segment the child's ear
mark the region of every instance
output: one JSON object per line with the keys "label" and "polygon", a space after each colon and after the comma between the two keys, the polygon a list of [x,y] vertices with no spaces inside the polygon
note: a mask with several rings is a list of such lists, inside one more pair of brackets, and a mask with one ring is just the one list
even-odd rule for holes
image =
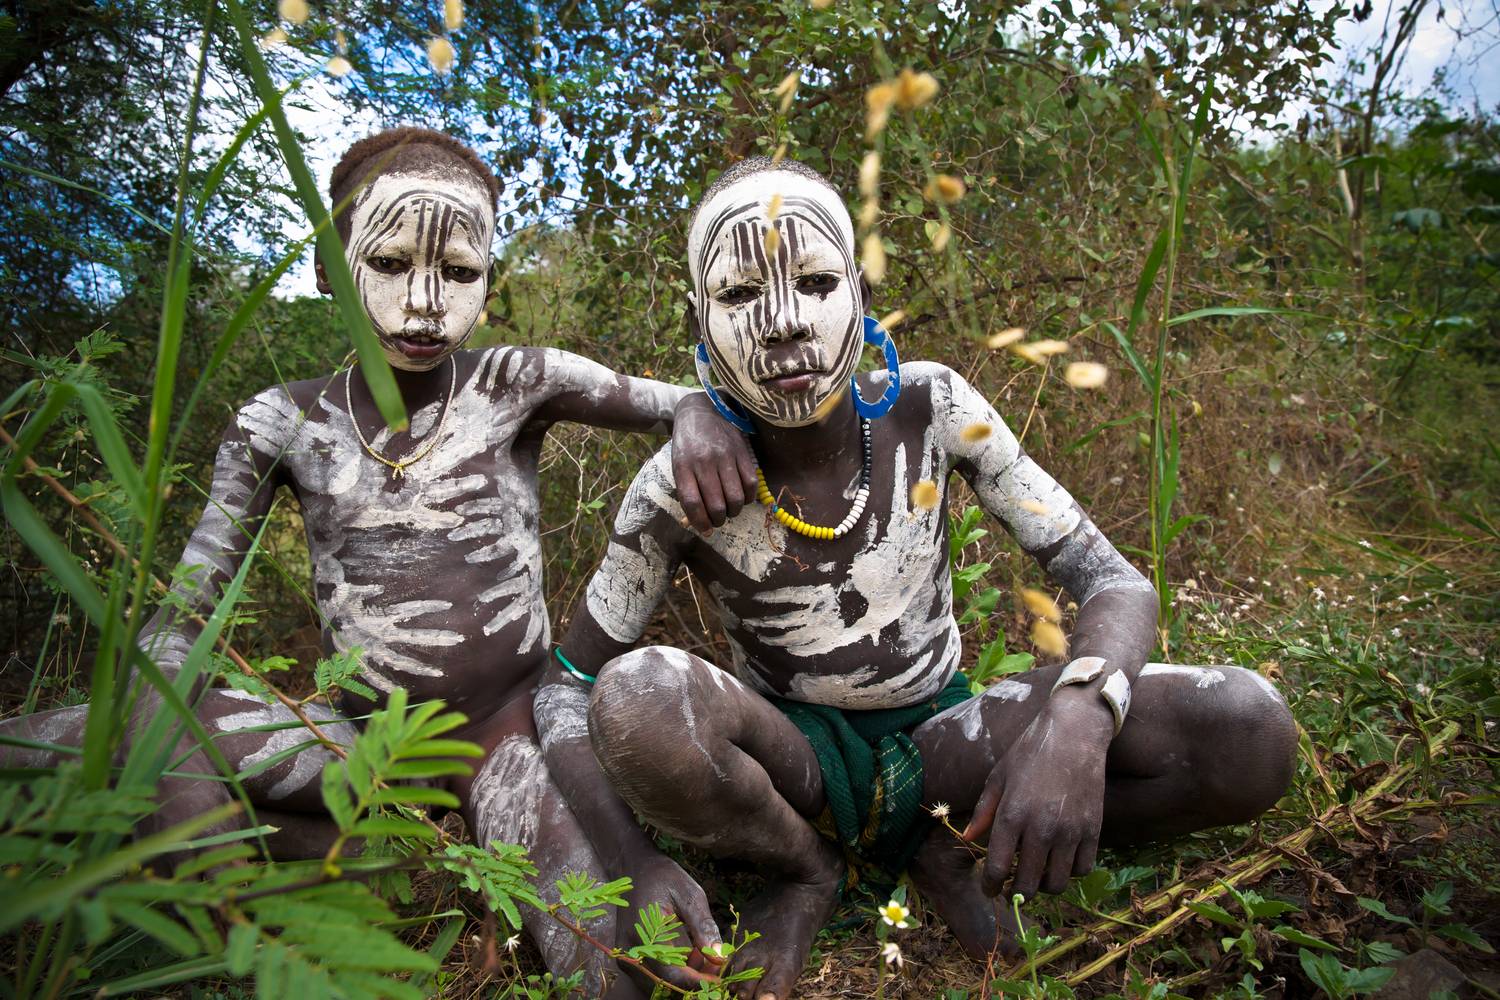
{"label": "child's ear", "polygon": [[322,262],[319,260],[315,262],[316,288],[322,294],[327,295],[331,295],[333,291]]}
{"label": "child's ear", "polygon": [[861,315],[868,313],[873,300],[873,292],[872,288],[861,267],[859,272],[859,276],[861,307]]}
{"label": "child's ear", "polygon": [[699,320],[694,293],[688,291],[686,295],[687,303],[684,319],[690,334],[695,341],[701,339],[699,328]]}

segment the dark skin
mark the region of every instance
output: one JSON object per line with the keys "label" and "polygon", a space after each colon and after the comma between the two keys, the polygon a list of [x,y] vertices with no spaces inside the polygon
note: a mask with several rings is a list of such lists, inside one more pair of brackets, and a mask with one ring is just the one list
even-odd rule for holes
{"label": "dark skin", "polygon": [[[949,470],[966,477],[981,502],[1078,604],[1068,657],[1099,657],[1109,666],[1091,681],[1051,689],[1063,665],[1041,668],[920,725],[912,734],[925,762],[924,803],[948,805],[968,840],[988,845],[983,867],[943,828],[930,833],[910,872],[917,888],[976,957],[1004,945],[999,912],[1011,893],[1059,892],[1073,874],[1091,869],[1100,840],[1139,840],[1252,817],[1274,802],[1288,782],[1297,736],[1285,704],[1247,671],[1167,667],[1142,671],[1153,642],[1156,595],[1054,481],[1026,457],[987,402],[942,366],[903,366],[901,398],[874,426],[869,503],[856,528],[838,539],[815,539],[779,529],[763,510],[749,509],[707,537],[681,528],[664,459],[642,470],[623,504],[610,553],[576,612],[562,647],[579,671],[599,676],[591,694],[553,667],[536,702],[545,753],[576,815],[594,842],[615,845],[602,860],[611,874],[638,873],[639,894],[676,910],[698,948],[718,939],[700,890],[635,828],[634,813],[679,839],[763,866],[769,886],[746,914],[745,927],[763,935],[734,957],[734,968],[763,967],[760,980],[737,987],[741,996],[787,998],[833,900],[843,861],[810,825],[825,807],[821,775],[809,743],[763,693],[857,709],[909,705],[935,694],[958,659],[947,568],[948,535],[943,500]],[[804,427],[777,427],[753,413],[756,455],[778,501],[807,523],[834,526],[848,513],[862,458],[858,424],[846,395],[821,420]],[[689,654],[659,647],[634,649],[653,603],[683,564],[718,604],[735,657],[733,675]],[[768,307],[769,325],[757,335],[767,370],[808,335]],[[1122,730],[1100,690],[1116,672],[1135,690]],[[935,481],[941,495],[934,510],[913,508],[907,491],[923,478]],[[589,698],[586,733],[565,715]],[[959,432],[979,423],[992,429],[977,441]],[[881,388],[866,376],[861,394],[873,399]]]}
{"label": "dark skin", "polygon": [[[397,281],[425,262],[451,286],[447,293],[408,294],[398,320],[424,332],[422,343],[408,344],[376,325],[388,353],[408,351],[426,370],[393,370],[412,424],[389,434],[363,380],[355,371],[270,388],[242,408],[223,436],[207,506],[181,561],[200,568],[180,586],[187,606],[205,617],[244,559],[281,486],[289,490],[303,513],[327,651],[363,649],[361,679],[379,693],[401,686],[414,702],[440,698],[469,719],[453,736],[478,743],[487,756],[467,763],[475,773],[446,779],[476,837],[525,843],[545,877],[597,869],[592,850],[540,763],[530,703],[549,648],[540,577],[537,464],[545,434],[559,420],[630,431],[675,429],[683,438],[681,475],[694,484],[686,516],[706,526],[730,517],[743,503],[749,459],[741,440],[703,401],[661,384],[620,376],[574,355],[529,348],[457,350],[473,321],[448,327],[466,286],[484,277],[473,267],[419,258],[426,243],[388,237],[373,260],[354,262]],[[312,746],[244,781],[252,802],[282,828],[269,846],[281,858],[322,856],[336,832],[323,813],[318,778],[330,752]],[[306,731],[240,732],[247,727],[290,721],[290,712],[226,690],[200,692],[197,710],[232,766],[241,770],[310,738]],[[229,800],[223,783],[174,777],[163,782],[160,807],[147,822],[157,830]],[[170,676],[175,673],[201,626],[166,607],[143,628],[140,642]],[[66,745],[79,745],[87,709],[80,706],[8,721],[6,734]],[[599,958],[553,936],[542,942],[553,967]],[[316,721],[339,743],[353,739],[353,727],[324,708],[309,706]],[[53,755],[4,748],[6,766],[50,766]],[[378,704],[350,694],[337,707],[343,715],[361,715]],[[215,770],[201,752],[193,752],[177,770],[209,774]],[[420,456],[397,475],[369,454],[370,449],[397,462]],[[147,698],[137,716],[143,725],[157,710]],[[486,211],[483,198],[470,198],[476,216]]]}

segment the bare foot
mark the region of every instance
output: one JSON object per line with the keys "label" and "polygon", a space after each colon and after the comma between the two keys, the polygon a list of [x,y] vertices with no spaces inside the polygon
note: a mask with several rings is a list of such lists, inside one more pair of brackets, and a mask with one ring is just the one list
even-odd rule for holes
{"label": "bare foot", "polygon": [[976,858],[950,831],[938,826],[928,836],[912,861],[909,872],[914,888],[948,925],[966,952],[973,958],[983,961],[996,950],[1006,957],[1018,956],[1017,928],[1012,910],[1005,902],[983,894]]}
{"label": "bare foot", "polygon": [[844,870],[842,858],[830,843],[819,841],[821,855],[814,867],[818,874],[811,879],[773,878],[761,893],[747,904],[741,923],[742,929],[758,932],[761,936],[736,952],[731,963],[731,971],[759,967],[764,971],[758,981],[735,984],[735,997],[751,1000],[787,1000],[807,960],[814,938],[830,917]]}

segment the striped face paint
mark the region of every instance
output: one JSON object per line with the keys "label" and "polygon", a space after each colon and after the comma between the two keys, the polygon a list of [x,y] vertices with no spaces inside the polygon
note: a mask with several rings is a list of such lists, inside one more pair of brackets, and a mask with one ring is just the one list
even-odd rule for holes
{"label": "striped face paint", "polygon": [[430,371],[468,339],[482,313],[487,289],[486,273],[495,218],[487,194],[469,178],[453,174],[385,174],[373,181],[355,200],[346,254],[361,300],[391,365],[409,371]]}
{"label": "striped face paint", "polygon": [[783,170],[766,170],[749,175],[718,193],[697,214],[687,245],[702,338],[715,376],[730,395],[756,416],[779,426],[802,426],[816,422],[846,391],[862,347],[862,302],[851,220],[837,193],[809,178]]}

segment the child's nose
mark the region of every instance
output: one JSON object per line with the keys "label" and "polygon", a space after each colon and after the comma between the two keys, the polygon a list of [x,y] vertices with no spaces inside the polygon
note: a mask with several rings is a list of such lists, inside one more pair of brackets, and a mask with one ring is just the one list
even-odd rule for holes
{"label": "child's nose", "polygon": [[446,306],[443,283],[438,273],[414,268],[408,278],[407,300],[404,307],[410,314],[440,317],[446,314]]}

